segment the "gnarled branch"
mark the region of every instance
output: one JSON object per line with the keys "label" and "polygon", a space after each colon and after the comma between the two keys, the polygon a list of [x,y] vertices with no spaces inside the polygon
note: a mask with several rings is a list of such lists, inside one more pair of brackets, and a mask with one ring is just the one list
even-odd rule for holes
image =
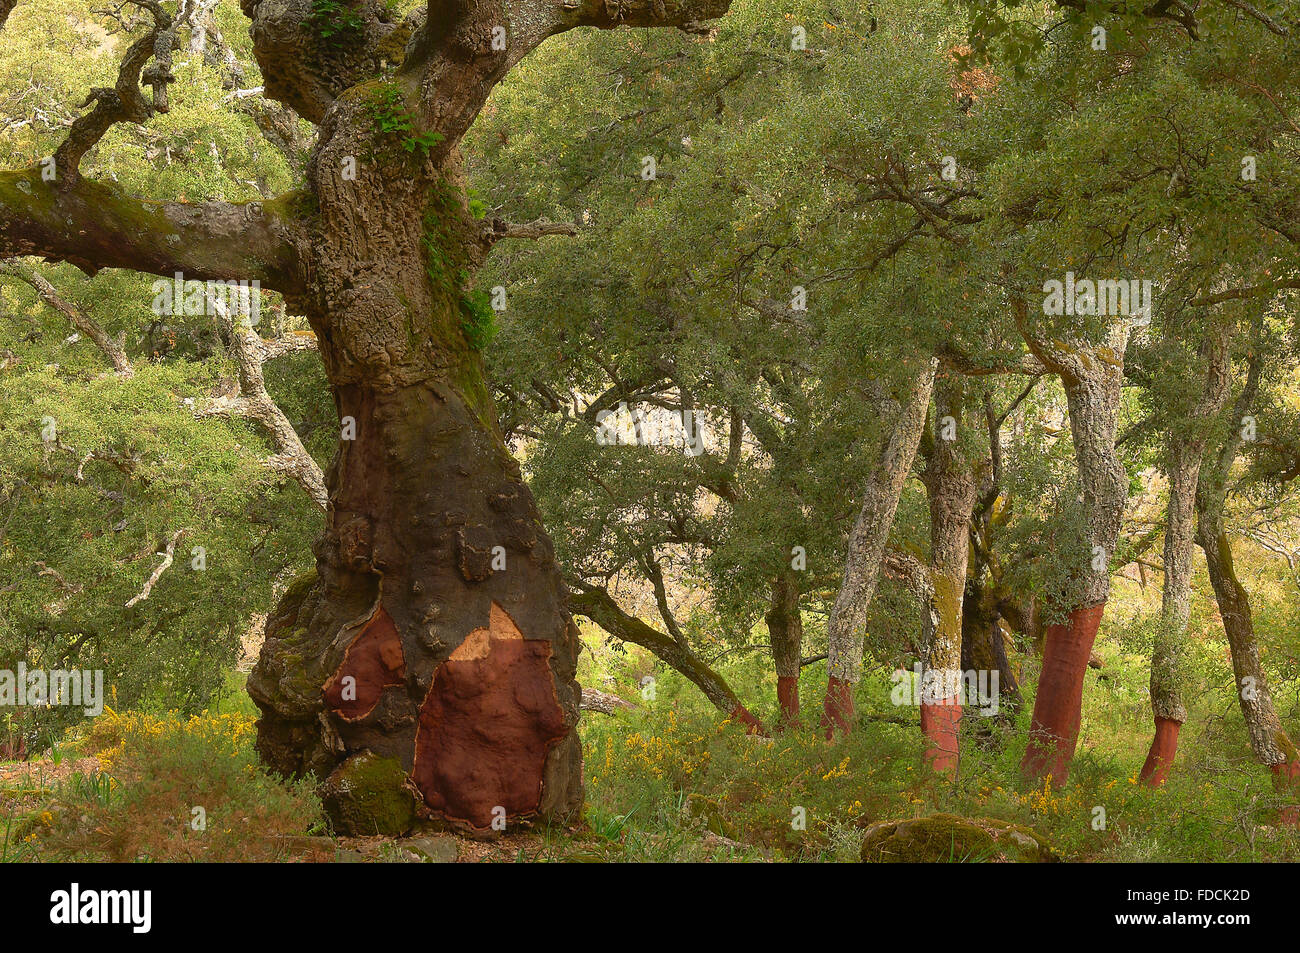
{"label": "gnarled branch", "polygon": [[[153,114],[169,112],[167,85],[175,80],[171,72],[171,56],[180,22],[167,13],[156,0],[128,0],[149,12],[155,21],[149,33],[135,41],[129,48],[121,64],[117,81],[113,88],[93,88],[83,103],[83,107],[94,103],[92,110],[74,121],[66,139],[55,152],[55,169],[60,183],[69,184],[78,181],[80,160],[105,134],[113,125],[122,122],[145,123]],[[142,81],[153,88],[152,100],[145,99],[141,87]],[[151,58],[156,62],[147,66]]]}
{"label": "gnarled branch", "polygon": [[237,369],[239,392],[236,396],[221,398],[196,412],[197,417],[227,416],[253,420],[262,425],[272,438],[278,453],[264,461],[265,466],[294,478],[322,510],[328,508],[328,493],[322,471],[308,452],[288,419],[266,390],[262,364],[272,355],[307,348],[305,343],[300,346],[277,348],[277,342],[263,342],[247,322],[234,320],[224,302],[212,297],[212,302],[230,342]]}

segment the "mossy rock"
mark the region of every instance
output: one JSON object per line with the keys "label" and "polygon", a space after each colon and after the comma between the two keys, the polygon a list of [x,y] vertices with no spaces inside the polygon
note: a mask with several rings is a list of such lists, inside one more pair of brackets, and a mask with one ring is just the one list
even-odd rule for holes
{"label": "mossy rock", "polygon": [[320,786],[320,795],[324,809],[337,834],[356,836],[379,835],[402,836],[412,828],[416,819],[416,802],[414,794],[406,784],[407,774],[399,761],[366,751],[352,756],[336,768]]}
{"label": "mossy rock", "polygon": [[861,850],[861,861],[879,863],[957,863],[1000,862],[1035,863],[1060,861],[1061,857],[1044,838],[1028,828],[992,818],[968,818],[942,813],[926,817],[896,821],[883,821],[872,824],[866,830]]}
{"label": "mossy rock", "polygon": [[734,840],[737,836],[734,826],[727,821],[721,806],[718,802],[703,795],[693,793],[689,795],[686,807],[687,813],[692,817],[700,820],[706,829],[714,834]]}

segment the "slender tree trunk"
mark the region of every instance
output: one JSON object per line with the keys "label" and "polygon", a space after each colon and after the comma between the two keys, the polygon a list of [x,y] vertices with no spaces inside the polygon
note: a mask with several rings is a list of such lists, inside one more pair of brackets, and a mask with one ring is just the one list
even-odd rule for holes
{"label": "slender tree trunk", "polygon": [[[1045,634],[1043,656],[1028,745],[1021,766],[1025,776],[1065,781],[1076,747],[1081,718],[1083,681],[1109,593],[1109,560],[1114,553],[1127,496],[1127,475],[1115,451],[1127,329],[1119,322],[1111,330],[1107,347],[1062,349],[1048,347],[1031,339],[1031,347],[1043,363],[1060,375],[1065,389],[1081,491],[1088,523],[1089,564],[1075,568],[1072,578],[1074,597],[1065,622],[1050,625]],[[1020,301],[1018,317],[1024,330],[1024,304]]]}
{"label": "slender tree trunk", "polygon": [[1164,579],[1161,616],[1152,657],[1150,686],[1155,732],[1139,778],[1149,786],[1156,787],[1165,781],[1175,759],[1179,731],[1188,714],[1183,700],[1185,642],[1189,613],[1197,488],[1207,435],[1206,426],[1216,420],[1227,398],[1230,366],[1227,331],[1214,332],[1202,350],[1207,362],[1206,382],[1192,414],[1190,431],[1171,433],[1167,445],[1168,501],[1164,553]]}
{"label": "slender tree trunk", "polygon": [[1235,573],[1230,542],[1220,523],[1219,514],[1204,511],[1199,514],[1198,539],[1206,557],[1209,574],[1228,640],[1239,702],[1247,728],[1253,753],[1260,762],[1268,766],[1278,780],[1300,787],[1300,754],[1284,729],[1277,714],[1260,660],[1259,646],[1255,636],[1248,594]]}
{"label": "slender tree trunk", "polygon": [[896,423],[883,445],[876,466],[866,484],[860,512],[850,535],[845,571],[828,626],[828,682],[821,723],[829,739],[837,729],[846,733],[851,729],[854,711],[853,690],[860,678],[867,613],[879,576],[880,567],[902,489],[919,445],[938,361],[931,359],[914,380],[903,401]]}
{"label": "slender tree trunk", "polygon": [[803,629],[800,607],[800,590],[796,573],[787,569],[773,579],[770,606],[765,616],[777,678],[777,689],[779,712],[777,726],[795,723],[798,719],[800,707],[799,690]]}
{"label": "slender tree trunk", "polygon": [[962,716],[961,687],[962,665],[962,605],[966,582],[971,521],[980,482],[967,457],[966,439],[962,427],[963,385],[960,377],[950,372],[938,377],[935,388],[935,414],[937,438],[930,446],[924,478],[929,497],[931,556],[929,572],[934,604],[935,628],[924,658],[920,712],[922,731],[929,743],[926,760],[935,771],[955,772],[958,766],[960,726]]}
{"label": "slender tree trunk", "polygon": [[[1196,496],[1196,540],[1205,554],[1207,569],[1229,644],[1237,695],[1255,757],[1271,770],[1276,786],[1290,796],[1300,790],[1300,753],[1282,726],[1273,703],[1255,635],[1249,597],[1235,571],[1231,545],[1225,529],[1225,504],[1229,473],[1242,443],[1241,421],[1254,402],[1260,381],[1262,359],[1258,352],[1252,356],[1246,383],[1233,407],[1227,423],[1229,429],[1217,452],[1208,459]],[[1300,822],[1300,811],[1292,806],[1283,817],[1291,823]]]}

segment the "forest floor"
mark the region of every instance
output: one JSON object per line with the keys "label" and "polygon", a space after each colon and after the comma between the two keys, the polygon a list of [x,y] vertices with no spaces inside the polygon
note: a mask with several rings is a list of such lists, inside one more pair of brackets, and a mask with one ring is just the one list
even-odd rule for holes
{"label": "forest floor", "polygon": [[[612,715],[583,713],[585,806],[582,818],[573,827],[536,826],[482,841],[431,828],[400,838],[332,837],[311,784],[282,782],[266,773],[253,752],[256,713],[242,688],[242,675],[232,671],[229,693],[202,714],[105,710],[26,763],[0,763],[0,861],[79,860],[377,862],[857,861],[870,826],[896,820],[1009,826],[1050,844],[1051,859],[1079,862],[1142,861],[1292,861],[1300,859],[1300,830],[1281,822],[1281,812],[1300,798],[1274,788],[1268,771],[1254,762],[1231,691],[1197,695],[1170,781],[1154,792],[1136,781],[1150,736],[1145,657],[1111,641],[1099,647],[1105,666],[1088,677],[1079,749],[1067,784],[1026,783],[1017,774],[1029,717],[1025,710],[964,719],[962,768],[956,779],[936,776],[926,768],[914,711],[890,704],[890,668],[867,672],[858,690],[859,724],[850,737],[829,744],[811,725],[759,739],[723,719],[694,690],[635,650],[584,652],[583,684],[614,692],[654,671],[654,699],[622,691],[638,707]],[[726,676],[756,712],[769,718],[776,704],[760,657],[727,665]],[[999,848],[941,850],[937,859],[953,862],[1016,859]],[[824,672],[814,665],[801,681],[809,722],[819,709]],[[1278,685],[1284,722],[1296,719],[1297,685]]]}

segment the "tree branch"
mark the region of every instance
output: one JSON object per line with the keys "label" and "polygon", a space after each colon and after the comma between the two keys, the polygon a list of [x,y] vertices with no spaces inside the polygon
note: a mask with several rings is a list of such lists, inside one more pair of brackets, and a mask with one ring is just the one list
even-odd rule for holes
{"label": "tree branch", "polygon": [[[235,322],[224,302],[212,296],[211,301],[229,338],[236,363],[240,392],[237,396],[218,399],[208,406],[196,412],[196,417],[228,416],[256,421],[268,432],[279,453],[264,461],[265,465],[294,479],[323,511],[328,508],[328,493],[322,471],[303,445],[291,423],[266,390],[262,366],[276,346],[262,341],[245,321]],[[278,353],[287,353],[287,349],[276,349]]]}
{"label": "tree branch", "polygon": [[65,316],[78,330],[87,335],[108,359],[118,374],[124,377],[132,377],[133,368],[119,341],[115,341],[105,330],[86,313],[64,299],[48,281],[34,269],[13,261],[8,262],[0,261],[0,273],[12,276],[30,285],[45,303]]}
{"label": "tree branch", "polygon": [[154,571],[145,583],[141,591],[125,603],[125,608],[131,608],[140,602],[147,600],[150,596],[154,587],[162,575],[172,564],[174,560],[174,548],[181,537],[190,531],[187,529],[182,529],[174,533],[163,552],[158,554],[163,556],[163,561]]}
{"label": "tree branch", "polygon": [[413,30],[399,74],[406,82],[418,84],[420,111],[429,131],[440,133],[443,139],[430,156],[439,162],[460,140],[474,120],[492,89],[518,61],[550,37],[579,27],[676,27],[695,31],[699,22],[725,14],[731,0],[429,0],[428,8],[412,21]]}
{"label": "tree branch", "polygon": [[[60,184],[72,184],[78,180],[80,161],[114,124],[122,122],[145,123],[153,114],[169,112],[167,85],[175,81],[171,71],[171,55],[180,21],[174,19],[154,0],[125,0],[148,11],[153,18],[153,26],[147,35],[136,40],[129,48],[119,69],[119,75],[114,88],[93,88],[82,104],[82,108],[94,102],[94,109],[75,120],[66,139],[55,152],[55,167]],[[142,80],[153,89],[152,101],[146,100],[141,91]],[[155,60],[153,66],[145,67],[151,58]]]}
{"label": "tree branch", "polygon": [[574,224],[562,222],[558,223],[539,218],[531,222],[521,224],[507,223],[500,219],[493,219],[483,230],[481,240],[486,247],[490,247],[502,239],[527,239],[534,240],[553,235],[576,236],[579,231]]}
{"label": "tree branch", "polygon": [[302,257],[306,241],[292,211],[295,194],[272,201],[242,204],[161,202],[128,196],[113,187],[85,179],[61,186],[43,180],[39,168],[22,171],[0,172],[0,257],[35,256],[53,262],[66,261],[92,275],[104,268],[122,268],[169,277],[181,272],[187,280],[256,280],[291,297],[303,290]]}

